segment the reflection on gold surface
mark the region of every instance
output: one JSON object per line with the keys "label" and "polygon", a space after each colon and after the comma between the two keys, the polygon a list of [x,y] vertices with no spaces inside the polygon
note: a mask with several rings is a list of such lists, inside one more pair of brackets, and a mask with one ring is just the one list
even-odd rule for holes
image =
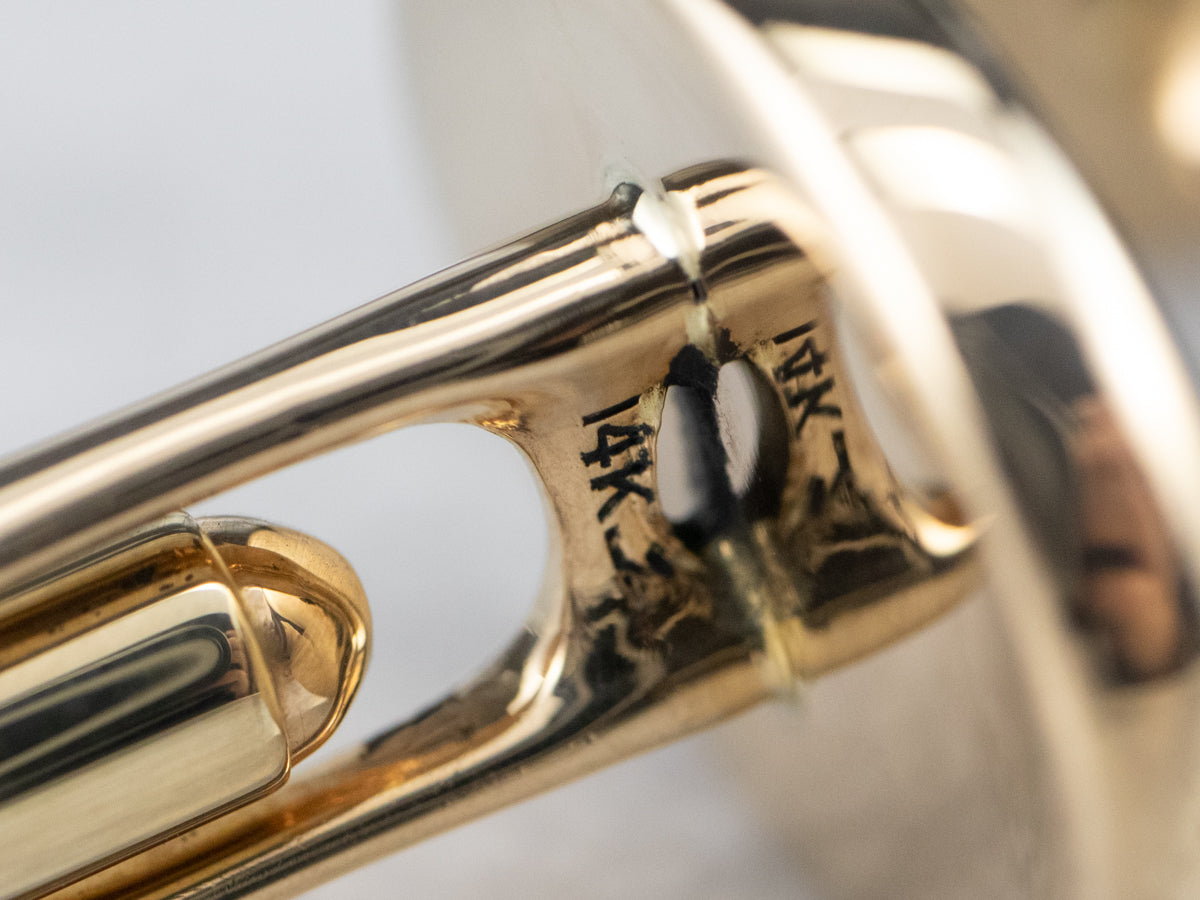
{"label": "reflection on gold surface", "polygon": [[1166,146],[1180,161],[1193,165],[1200,165],[1200,38],[1193,29],[1186,29],[1186,40],[1180,41],[1168,57],[1156,90],[1154,114],[1157,127]]}
{"label": "reflection on gold surface", "polygon": [[1185,624],[1180,594],[1181,572],[1168,532],[1112,413],[1096,396],[1086,396],[1074,403],[1075,428],[1069,447],[1078,470],[1083,571],[1078,607],[1084,622],[1104,635],[1110,646],[1114,664],[1123,675],[1138,680],[1166,674],[1180,662],[1185,646]]}
{"label": "reflection on gold surface", "polygon": [[1077,342],[1056,317],[1030,304],[1012,303],[963,317],[956,324],[958,339],[971,360],[972,375],[985,401],[995,436],[1028,522],[1055,568],[1076,625],[1096,637],[1103,670],[1123,680],[1140,681],[1166,675],[1184,662],[1195,648],[1189,589],[1168,527],[1133,452],[1128,435],[1099,389]]}
{"label": "reflection on gold surface", "polygon": [[200,526],[212,542],[240,588],[246,615],[269,674],[291,747],[293,764],[316,748],[336,727],[356,690],[365,664],[370,616],[358,579],[345,561],[327,546],[305,535],[257,520],[233,517],[215,517],[200,520]]}

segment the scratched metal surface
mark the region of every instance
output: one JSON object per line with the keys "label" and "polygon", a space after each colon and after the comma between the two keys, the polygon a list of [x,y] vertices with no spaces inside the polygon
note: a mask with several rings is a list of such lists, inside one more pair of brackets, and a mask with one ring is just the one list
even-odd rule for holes
{"label": "scratched metal surface", "polygon": [[[143,3],[6,4],[0,14],[0,442],[8,452],[246,354],[453,261],[406,87],[394,12],[382,0],[356,0],[333,7],[315,2],[194,2],[166,6]],[[532,480],[515,454],[494,438],[464,427],[433,426],[403,432],[312,462],[204,504],[198,512],[256,515],[311,532],[342,550],[355,563],[372,600],[379,640],[366,687],[332,746],[343,747],[417,708],[482,663],[519,622],[536,588],[543,560],[544,523]],[[655,753],[455,832],[309,894],[321,898],[390,896],[782,898],[806,895],[801,877],[703,737]],[[739,741],[736,722],[725,741]]]}

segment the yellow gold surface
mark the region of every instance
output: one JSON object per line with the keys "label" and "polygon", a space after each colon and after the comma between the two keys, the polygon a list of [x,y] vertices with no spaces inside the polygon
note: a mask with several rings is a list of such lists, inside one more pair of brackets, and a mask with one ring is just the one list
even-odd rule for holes
{"label": "yellow gold surface", "polygon": [[[749,761],[820,889],[831,896],[1031,896],[1080,899],[1200,895],[1194,823],[1199,769],[1200,418],[1193,384],[1162,321],[1187,324],[1195,278],[1184,278],[1200,131],[1192,121],[1200,69],[1191,4],[1049,4],[1039,32],[1033,4],[673,0],[620,6],[523,0],[501,6],[414,2],[414,54],[445,76],[425,79],[444,192],[475,247],[534,222],[555,222],[198,380],[0,463],[0,871],[0,897],[285,897],[439,831],[806,685],[807,703],[773,770]],[[541,479],[552,541],[542,592],[523,628],[479,677],[342,756],[267,794],[337,726],[364,669],[371,619],[354,573],[322,543],[251,519],[206,519],[202,530],[173,511],[310,456],[417,422],[470,422],[515,444]],[[1062,140],[1109,209],[1103,210],[1052,137]],[[1153,298],[1124,242],[1158,285]]]}
{"label": "yellow gold surface", "polygon": [[291,765],[318,746],[336,726],[357,686],[365,659],[369,622],[357,578],[330,548],[292,532],[245,520],[209,520],[199,525],[181,513],[143,529],[27,586],[13,605],[19,612],[3,631],[0,676],[0,865],[5,874],[0,897],[24,896],[68,881],[254,799],[284,783]]}
{"label": "yellow gold surface", "polygon": [[[62,896],[166,897],[182,891],[220,897],[230,885],[266,896],[284,895],[568,778],[727,717],[793,684],[882,648],[950,608],[975,581],[972,529],[936,521],[893,477],[854,398],[837,346],[819,254],[819,228],[774,177],[722,163],[688,170],[666,181],[667,200],[623,186],[607,204],[504,249],[475,277],[448,274],[460,311],[362,342],[395,340],[395,359],[462,353],[479,375],[436,378],[410,399],[398,393],[391,422],[454,411],[517,444],[542,479],[557,541],[540,604],[506,653],[473,683],[344,757],[265,798],[81,882]],[[289,705],[352,680],[347,654],[361,643],[367,616],[357,583],[321,546],[280,529],[239,519],[202,522],[245,597],[290,738],[324,733],[349,697]],[[353,344],[306,365],[337,373],[341,354],[366,348]],[[493,362],[510,333],[525,345]],[[708,236],[691,247],[672,228]],[[480,327],[493,335],[492,342],[473,344]]]}

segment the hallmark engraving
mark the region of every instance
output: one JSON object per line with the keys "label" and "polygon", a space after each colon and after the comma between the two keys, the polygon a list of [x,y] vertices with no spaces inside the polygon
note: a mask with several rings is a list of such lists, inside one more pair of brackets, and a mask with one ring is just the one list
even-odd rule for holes
{"label": "hallmark engraving", "polygon": [[[790,409],[801,409],[794,430],[798,437],[802,436],[806,425],[816,417],[842,420],[843,412],[840,404],[831,401],[837,398],[835,393],[827,402],[826,397],[836,390],[837,384],[833,372],[826,373],[829,361],[829,351],[821,349],[816,332],[818,320],[812,320],[773,337],[771,342],[781,347],[803,339],[773,372]],[[829,434],[837,468],[830,479],[816,474],[809,476],[807,488],[807,503],[809,515],[815,518],[823,513],[831,497],[838,491],[853,488],[854,479],[844,429],[838,427]]]}
{"label": "hallmark engraving", "polygon": [[834,390],[836,383],[832,374],[816,382],[810,379],[821,379],[829,354],[820,350],[812,333],[818,324],[815,319],[772,338],[774,344],[782,346],[802,337],[803,341],[775,371],[775,378],[783,386],[785,398],[790,408],[801,408],[800,416],[795,428],[796,436],[800,436],[811,417],[826,417],[839,419],[843,416],[841,406],[823,401],[826,395]]}
{"label": "hallmark engraving", "polygon": [[[583,417],[584,426],[595,426],[595,447],[581,453],[580,458],[585,467],[611,470],[590,477],[589,486],[592,491],[607,495],[597,511],[597,521],[604,522],[612,517],[628,497],[637,496],[649,503],[655,499],[655,494],[646,477],[651,467],[649,441],[653,435],[653,428],[646,423],[617,424],[606,421],[637,406],[640,396],[636,396]],[[619,524],[612,524],[604,532],[605,546],[615,570],[623,576],[655,575],[669,577],[675,573],[662,544],[653,541],[642,553],[632,553],[622,538]]]}
{"label": "hallmark engraving", "polygon": [[609,493],[597,513],[597,521],[604,522],[613,514],[627,497],[636,495],[651,503],[656,495],[651,487],[639,480],[650,468],[650,455],[646,443],[653,432],[648,424],[616,425],[603,421],[635,406],[639,400],[636,396],[615,405],[583,417],[584,426],[599,423],[596,432],[596,446],[591,450],[581,453],[581,461],[588,467],[612,468],[616,457],[637,451],[623,466],[591,478],[589,484],[592,492]]}

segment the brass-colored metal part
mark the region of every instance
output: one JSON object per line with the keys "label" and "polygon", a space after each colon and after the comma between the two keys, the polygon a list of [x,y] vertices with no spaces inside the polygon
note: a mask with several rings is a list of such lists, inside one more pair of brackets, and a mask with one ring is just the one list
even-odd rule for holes
{"label": "brass-colored metal part", "polygon": [[199,518],[198,524],[228,570],[241,595],[244,611],[257,639],[280,709],[294,764],[320,746],[339,724],[364,673],[369,648],[370,614],[361,585],[349,564],[328,546],[304,534],[256,520],[237,517]]}
{"label": "brass-colored metal part", "polygon": [[[0,867],[8,896],[217,898],[290,895],[443,829],[732,714],[890,645],[949,611],[989,566],[1000,602],[987,610],[989,651],[1010,654],[1007,689],[965,701],[991,739],[1003,708],[1024,717],[962,769],[1021,772],[1014,803],[990,802],[1005,834],[1028,830],[993,871],[1046,896],[1154,895],[1166,871],[1194,884],[1194,774],[1200,506],[1190,464],[1200,453],[1195,394],[1123,245],[1068,163],[949,9],[930,17],[892,5],[736,3],[759,27],[711,0],[666,0],[617,17],[599,3],[550,21],[539,3],[469,16],[429,3],[417,21],[471,49],[487,86],[444,78],[428,89],[439,102],[464,90],[500,124],[482,165],[476,140],[445,140],[453,165],[476,176],[450,185],[477,212],[479,185],[513,199],[471,219],[545,220],[538,202],[633,171],[604,204],[471,260],[145,404],[22,455],[0,468],[0,742]],[[468,421],[512,441],[543,482],[554,542],[542,596],[523,630],[478,679],[348,754],[268,794],[337,725],[364,665],[369,618],[357,581],[341,559],[307,537],[250,520],[161,518],[192,502],[306,457],[410,423]],[[1141,71],[1124,99],[1164,89],[1167,147],[1122,116],[1123,144],[1158,162],[1122,188],[1128,161],[1090,163],[1129,222],[1186,221],[1178,199],[1159,196],[1197,150],[1178,99],[1189,92],[1192,48],[1182,41],[1161,69]],[[1041,82],[1067,59],[1088,62],[1037,95],[1068,142],[1100,147],[1112,110],[1075,114],[1102,41],[1080,41],[1074,53],[1020,52],[1013,19],[995,4],[963,0]],[[853,348],[945,466],[932,492],[898,480],[854,390]],[[524,169],[556,189],[540,192],[501,176],[536,131],[544,158]],[[135,680],[145,686],[79,715],[78,703]],[[557,66],[571,71],[531,103],[528,81]],[[968,656],[953,628],[933,629],[946,656]],[[903,697],[885,677],[868,692],[877,707]],[[566,123],[601,143],[581,156],[565,134]],[[685,168],[661,182],[648,178],[704,158],[748,160]],[[991,520],[983,544],[960,510]],[[727,407],[722,383],[740,383],[739,414]]]}
{"label": "brass-colored metal part", "polygon": [[368,622],[360,587],[350,568],[328,548],[305,536],[250,520],[226,519],[196,522],[179,513],[142,528],[66,567],[37,579],[16,596],[19,615],[0,630],[0,832],[4,874],[0,897],[24,896],[63,883],[272,791],[286,779],[291,766],[318,746],[336,726],[357,687],[365,659]]}
{"label": "brass-colored metal part", "polygon": [[[273,896],[301,889],[454,824],[735,713],[773,694],[883,647],[951,607],[975,581],[973,528],[935,521],[894,479],[853,396],[830,313],[817,224],[786,188],[764,172],[720,163],[678,173],[656,191],[624,186],[604,205],[377,302],[120,421],[20,460],[7,471],[22,476],[0,492],[0,522],[14,542],[47,529],[60,538],[9,562],[9,574],[64,552],[110,528],[323,448],[422,418],[461,418],[516,443],[541,477],[557,535],[542,597],[521,635],[477,681],[342,758],[262,799],[62,890],[62,897]],[[290,733],[323,736],[327,729],[286,710],[293,693],[322,692],[354,671],[310,651],[306,603],[317,597],[333,610],[316,616],[336,656],[360,644],[355,628],[367,615],[339,559],[295,550],[296,536],[254,522],[202,522],[241,591]],[[742,366],[759,426],[745,435],[723,436],[716,385],[728,366]],[[697,515],[668,517],[660,499],[659,468],[684,469],[699,500]],[[115,470],[129,503],[85,524],[76,513],[111,488],[101,478]],[[753,448],[755,463],[734,482],[727,440]],[[674,444],[662,439],[664,406],[670,398],[682,412]],[[191,445],[170,446],[177,433],[202,434],[203,469]],[[58,491],[69,470],[85,488],[64,499]],[[277,559],[290,559],[283,595],[277,582]],[[155,472],[153,496],[140,484]]]}

